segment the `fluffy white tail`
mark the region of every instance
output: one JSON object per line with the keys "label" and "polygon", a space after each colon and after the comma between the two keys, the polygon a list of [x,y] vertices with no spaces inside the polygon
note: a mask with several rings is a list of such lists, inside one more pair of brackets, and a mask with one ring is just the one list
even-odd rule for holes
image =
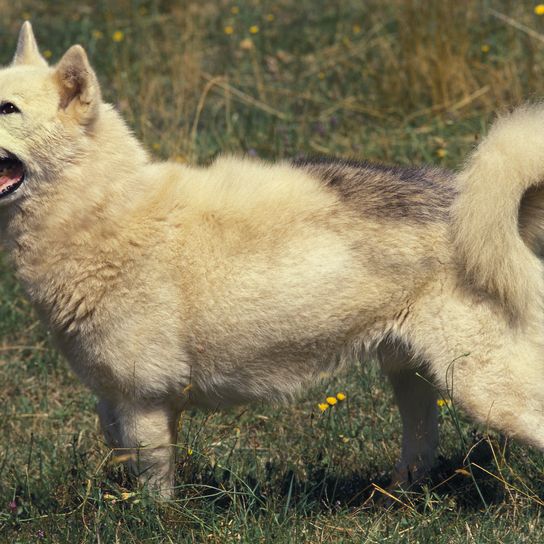
{"label": "fluffy white tail", "polygon": [[527,190],[540,184],[544,177],[544,105],[522,107],[496,121],[487,136],[472,155],[466,167],[458,176],[459,193],[453,208],[453,229],[454,243],[461,263],[468,277],[475,286],[497,296],[503,305],[513,317],[522,318],[530,307],[542,300],[543,280],[543,268],[540,261],[528,247],[520,234],[520,203]]}

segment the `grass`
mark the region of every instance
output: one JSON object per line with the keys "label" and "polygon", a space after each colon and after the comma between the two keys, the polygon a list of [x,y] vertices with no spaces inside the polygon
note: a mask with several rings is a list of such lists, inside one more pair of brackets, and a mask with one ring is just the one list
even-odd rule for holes
{"label": "grass", "polygon": [[[441,408],[441,458],[430,482],[420,493],[401,496],[396,508],[386,508],[377,501],[399,449],[400,423],[389,389],[371,362],[312,391],[291,406],[255,406],[221,414],[185,413],[179,440],[178,494],[175,502],[160,505],[143,494],[128,495],[129,482],[100,439],[92,395],[81,387],[56,353],[3,258],[0,264],[0,388],[2,415],[0,449],[0,542],[123,542],[275,542],[536,542],[544,540],[542,513],[544,460],[542,454],[516,443],[504,445],[494,434],[475,428],[451,407]],[[72,42],[84,44],[100,77],[105,97],[116,104],[137,134],[157,157],[206,163],[220,152],[246,153],[267,158],[291,157],[300,154],[327,154],[399,163],[433,163],[456,168],[496,112],[537,96],[544,83],[544,18],[533,14],[533,3],[508,1],[460,3],[448,0],[336,1],[315,0],[162,2],[129,1],[88,3],[25,1],[16,9],[0,0],[3,16],[0,26],[1,62],[9,63],[21,19],[31,17],[43,51],[55,61]],[[345,392],[347,399],[321,414],[316,405],[330,393]]]}

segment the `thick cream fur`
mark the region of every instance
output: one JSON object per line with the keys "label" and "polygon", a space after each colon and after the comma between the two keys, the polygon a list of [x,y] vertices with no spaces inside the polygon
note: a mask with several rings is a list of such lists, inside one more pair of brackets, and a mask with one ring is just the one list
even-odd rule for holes
{"label": "thick cream fur", "polygon": [[[543,109],[522,110],[499,122],[459,178],[459,190],[452,221],[393,221],[385,217],[366,217],[315,176],[287,163],[271,164],[243,158],[222,157],[206,168],[152,162],[116,112],[101,101],[97,82],[83,52],[79,48],[53,68],[20,62],[0,72],[0,100],[13,100],[23,113],[0,117],[0,153],[13,152],[26,164],[26,182],[17,192],[0,201],[0,229],[19,278],[78,376],[99,396],[99,416],[109,445],[134,450],[133,468],[168,497],[173,483],[176,422],[182,409],[191,405],[215,408],[251,401],[289,399],[309,383],[376,347],[391,378],[402,414],[405,437],[396,476],[399,483],[427,471],[433,460],[437,443],[436,390],[448,391],[475,418],[544,449],[544,356],[541,307],[542,279],[540,262],[524,243],[537,245],[539,229],[531,227],[531,215],[524,214],[523,241],[516,224],[522,193],[543,174],[536,146],[544,142]],[[76,82],[75,92],[66,94],[66,66]],[[535,143],[522,145],[526,126]],[[532,195],[528,209],[538,210],[539,197]],[[435,386],[417,376],[416,370],[430,376]],[[15,58],[27,59],[24,47]]]}
{"label": "thick cream fur", "polygon": [[[531,189],[540,184],[544,174],[544,157],[541,152],[544,147],[544,106],[522,106],[509,115],[499,118],[486,138],[471,157],[465,169],[459,176],[459,196],[453,209],[453,226],[454,242],[469,281],[487,291],[495,293],[514,318],[526,319],[533,309],[540,312],[541,308],[534,306],[542,301],[542,264],[532,250],[541,238],[542,195],[539,190],[527,193]],[[520,235],[520,225],[524,235],[525,241]]]}

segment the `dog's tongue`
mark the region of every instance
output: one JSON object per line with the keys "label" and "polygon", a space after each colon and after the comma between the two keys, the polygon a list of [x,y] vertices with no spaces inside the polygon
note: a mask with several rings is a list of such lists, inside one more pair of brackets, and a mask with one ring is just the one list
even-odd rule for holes
{"label": "dog's tongue", "polygon": [[4,167],[0,166],[0,188],[11,185],[19,181],[23,174],[23,170],[22,165],[18,164],[11,164]]}

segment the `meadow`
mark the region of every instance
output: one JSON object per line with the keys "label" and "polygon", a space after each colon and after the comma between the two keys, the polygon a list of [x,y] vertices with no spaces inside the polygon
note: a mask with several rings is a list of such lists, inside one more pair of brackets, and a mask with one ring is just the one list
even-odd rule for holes
{"label": "meadow", "polygon": [[[18,285],[4,255],[0,256],[0,543],[207,543],[474,542],[544,542],[544,456],[535,450],[503,438],[484,427],[476,427],[449,403],[441,405],[441,444],[438,465],[424,488],[385,500],[388,474],[399,454],[400,420],[388,385],[372,360],[305,393],[292,405],[243,407],[226,413],[187,412],[180,423],[177,499],[162,504],[131,488],[129,479],[101,439],[92,395],[81,386],[56,351]],[[380,0],[251,0],[46,2],[41,0],[12,3],[0,0],[0,64],[10,63],[21,21],[30,18],[44,57],[54,63],[73,42],[84,45],[99,76],[105,98],[114,104],[156,158],[206,164],[220,153],[242,153],[268,160],[308,155],[331,155],[398,164],[428,163],[456,169],[491,123],[494,115],[526,100],[540,99],[544,89],[544,7],[528,1]],[[322,411],[317,405],[340,392],[347,397]]]}

